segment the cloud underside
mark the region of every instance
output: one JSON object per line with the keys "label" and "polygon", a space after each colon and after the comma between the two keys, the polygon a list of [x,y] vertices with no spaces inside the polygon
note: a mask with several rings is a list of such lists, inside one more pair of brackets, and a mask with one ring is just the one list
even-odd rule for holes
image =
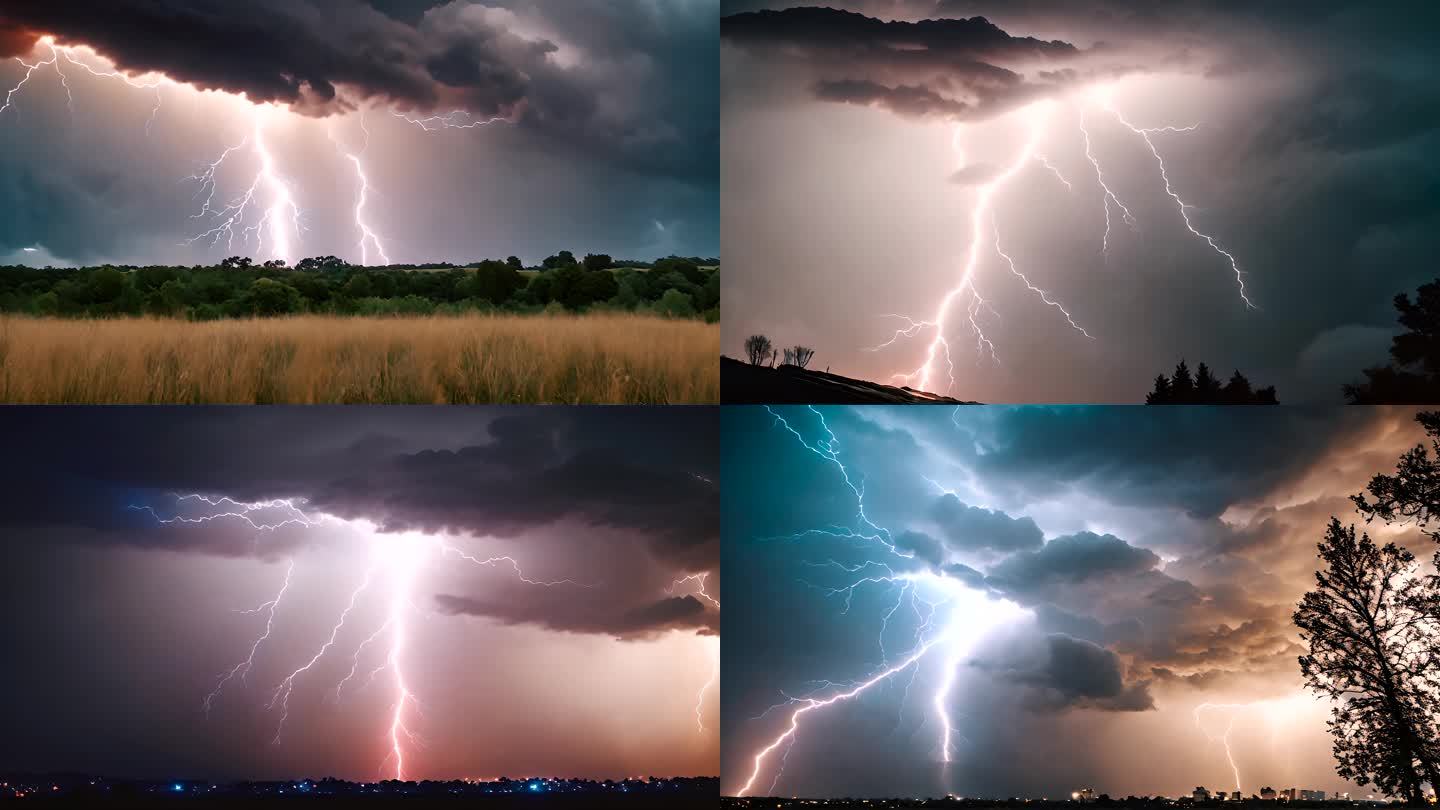
{"label": "cloud underside", "polygon": [[[194,502],[178,503],[172,493],[194,492],[246,501],[302,497],[306,512],[369,522],[385,533],[414,532],[448,535],[463,547],[478,538],[546,572],[542,580],[573,580],[574,584],[535,586],[502,579],[478,597],[451,583],[437,599],[442,610],[567,631],[640,639],[670,630],[718,633],[718,610],[694,597],[696,582],[671,591],[676,579],[705,573],[712,595],[719,587],[719,508],[712,409],[703,408],[653,414],[631,409],[457,409],[452,413],[354,413],[342,408],[263,413],[249,408],[164,415],[132,411],[98,414],[82,428],[59,412],[11,420],[0,432],[19,465],[0,475],[0,523],[12,530],[44,531],[69,542],[220,556],[286,557],[313,545],[352,544],[354,531],[328,524],[258,533],[242,520],[218,520],[200,525],[158,525],[154,518],[204,510]],[[277,522],[290,514],[257,514],[257,522]],[[59,442],[39,438],[69,433]]]}
{"label": "cloud underside", "polygon": [[976,120],[991,117],[1071,87],[1082,75],[1069,65],[1086,54],[1070,43],[1010,35],[983,17],[905,21],[884,21],[858,13],[828,8],[797,7],[778,11],[746,12],[725,17],[720,26],[724,40],[748,51],[783,62],[788,70],[810,77],[810,90],[817,100],[879,107],[902,117]]}

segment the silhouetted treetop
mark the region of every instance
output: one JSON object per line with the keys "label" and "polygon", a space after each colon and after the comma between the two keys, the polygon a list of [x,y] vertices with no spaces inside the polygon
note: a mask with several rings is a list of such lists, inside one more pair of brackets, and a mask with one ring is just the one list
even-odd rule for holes
{"label": "silhouetted treetop", "polygon": [[1274,386],[1254,390],[1248,379],[1237,370],[1233,372],[1228,382],[1222,385],[1205,363],[1201,363],[1193,376],[1186,362],[1182,358],[1171,377],[1160,373],[1155,380],[1153,390],[1146,396],[1146,404],[1278,404]]}
{"label": "silhouetted treetop", "polygon": [[1344,385],[1343,390],[1348,401],[1357,404],[1440,404],[1440,279],[1420,286],[1414,301],[1405,292],[1395,296],[1394,303],[1400,324],[1406,331],[1392,338],[1389,365],[1364,369],[1365,382]]}

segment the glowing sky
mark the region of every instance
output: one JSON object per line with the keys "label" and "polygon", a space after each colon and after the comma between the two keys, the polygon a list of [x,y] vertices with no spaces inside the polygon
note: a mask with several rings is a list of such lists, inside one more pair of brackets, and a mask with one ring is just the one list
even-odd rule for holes
{"label": "glowing sky", "polygon": [[[391,730],[400,673],[409,694],[400,740],[407,778],[484,778],[541,775],[617,778],[645,775],[714,775],[718,770],[719,607],[717,454],[714,409],[385,408],[41,409],[12,412],[0,425],[8,460],[3,477],[0,647],[7,651],[0,705],[7,727],[0,758],[8,770],[81,771],[137,777],[282,778],[329,775],[360,779],[395,776]],[[203,704],[223,677],[244,660],[269,623],[271,630],[247,669],[216,692],[207,717]],[[304,666],[334,632],[334,644],[292,681],[289,697],[268,708],[288,674]],[[277,498],[306,500],[298,512],[286,505],[238,506]],[[234,499],[214,506],[176,495],[193,492]],[[517,562],[529,584],[508,564],[475,564],[502,555]]]}
{"label": "glowing sky", "polygon": [[[1188,793],[1196,784],[1229,791],[1257,792],[1264,786],[1358,791],[1335,776],[1325,724],[1328,708],[1302,691],[1291,611],[1313,580],[1315,549],[1331,516],[1358,521],[1349,500],[1374,474],[1392,471],[1398,454],[1424,438],[1407,410],[1175,409],[1092,407],[964,408],[869,408],[727,407],[722,415],[723,564],[730,607],[723,671],[723,791],[739,793],[754,772],[753,755],[782,734],[798,698],[828,699],[899,663],[945,629],[954,610],[959,644],[945,645],[851,701],[807,712],[797,736],[763,762],[753,794],[868,795],[1062,796],[1086,786],[1118,796]],[[1435,547],[1416,532],[1370,526],[1372,536],[1405,544],[1428,561]],[[945,766],[942,710],[950,717],[950,763]],[[864,494],[865,526],[845,476]],[[1228,728],[1234,771],[1221,742]],[[966,584],[994,592],[982,600]]]}
{"label": "glowing sky", "polygon": [[[1392,297],[1434,277],[1436,108],[1432,38],[1439,21],[1433,3],[1155,4],[1122,0],[987,2],[980,0],[839,0],[826,12],[796,2],[725,0],[721,34],[723,235],[734,269],[725,277],[725,350],[736,357],[751,333],[817,349],[813,365],[864,379],[901,382],[925,362],[936,330],[929,326],[876,352],[907,320],[934,321],[942,296],[958,282],[977,242],[975,284],[985,303],[958,296],[946,324],[959,397],[989,402],[1135,401],[1182,357],[1277,386],[1281,402],[1339,401],[1340,385],[1383,360],[1396,325]],[[943,393],[948,374],[910,377]],[[1234,257],[1253,308],[1242,299],[1230,261]],[[991,215],[972,228],[972,215],[988,198]],[[1018,168],[997,191],[986,190],[1012,164]],[[1044,126],[1034,125],[1036,105],[1049,101]],[[1138,129],[1147,129],[1165,173]],[[968,323],[972,315],[985,331],[980,341]]]}
{"label": "glowing sky", "polygon": [[[216,203],[241,197],[264,162],[254,145],[258,122],[277,177],[290,189],[301,216],[286,259],[330,253],[359,263],[361,227],[354,215],[362,185],[353,156],[360,157],[369,187],[363,217],[394,262],[467,261],[515,254],[530,263],[563,249],[632,258],[718,254],[717,4],[714,0],[673,0],[618,4],[596,0],[300,0],[107,3],[102,11],[87,2],[20,0],[0,10],[0,99],[60,45],[62,60],[35,71],[0,116],[0,207],[10,213],[0,225],[0,264],[200,263],[239,253],[271,259],[275,244],[186,242],[217,223],[198,214],[209,191],[194,178],[227,149],[249,140],[217,174]],[[267,206],[280,192],[268,181],[259,192]]]}

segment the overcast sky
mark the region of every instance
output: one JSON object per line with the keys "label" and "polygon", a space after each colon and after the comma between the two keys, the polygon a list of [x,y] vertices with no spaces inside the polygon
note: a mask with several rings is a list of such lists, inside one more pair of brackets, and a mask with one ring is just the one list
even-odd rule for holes
{"label": "overcast sky", "polygon": [[[972,243],[979,244],[973,284],[986,304],[962,294],[947,314],[956,396],[988,402],[1140,401],[1155,376],[1182,358],[1277,386],[1281,402],[1340,401],[1340,385],[1384,360],[1395,325],[1392,297],[1433,279],[1440,197],[1433,155],[1437,147],[1434,34],[1440,26],[1435,4],[1310,2],[1154,4],[1132,0],[834,0],[824,12],[793,2],[724,0],[721,37],[723,236],[733,266],[725,281],[725,349],[740,356],[745,336],[764,332],[779,345],[805,344],[817,350],[813,366],[881,382],[923,366],[936,331],[929,327],[872,353],[908,322],[887,314],[934,321],[943,295],[959,281]],[[1105,97],[1136,128],[1197,127],[1149,134],[1194,228],[1214,239],[1214,247],[1188,230],[1147,142],[1105,109]],[[1025,160],[993,196],[974,240],[971,219],[987,183],[1016,161],[1035,132],[1037,159]],[[928,387],[944,391],[951,383],[939,350]],[[1082,112],[1094,157],[1116,199],[1108,199],[1086,154]],[[1046,297],[1030,291],[994,248],[999,247]],[[1233,255],[1253,308],[1246,307],[1231,263],[1216,248]],[[994,351],[969,326],[971,308]],[[1043,126],[1034,116],[1049,101]]]}
{"label": "overcast sky", "polygon": [[[361,260],[355,216],[361,184],[349,154],[359,157],[370,188],[362,214],[394,262],[463,261],[516,254],[530,263],[563,249],[633,258],[719,254],[717,0],[663,0],[615,3],[608,0],[278,0],[241,4],[221,0],[106,3],[103,11],[82,0],[16,0],[0,12],[0,91],[19,85],[31,66],[53,58],[46,34],[63,47],[58,64],[41,64],[0,115],[0,206],[9,213],[0,224],[0,263],[205,262],[238,253],[271,259],[277,242],[187,240],[219,224],[221,217],[195,217],[212,190],[191,177],[241,142],[215,177],[214,202],[227,203],[245,194],[263,162],[255,143],[257,115],[278,177],[287,180],[300,211],[300,233],[285,258],[329,254]],[[454,123],[499,118],[483,127],[425,130],[391,113],[417,120],[463,110]],[[262,183],[257,203],[268,206],[276,192]],[[280,109],[266,116],[254,102],[272,103]],[[128,80],[102,76],[119,66]]]}
{"label": "overcast sky", "polygon": [[[965,408],[725,408],[723,424],[723,566],[730,600],[723,672],[723,790],[737,794],[754,773],[754,755],[785,731],[790,698],[828,698],[902,661],[958,613],[955,679],[945,705],[954,729],[949,766],[941,764],[943,723],[934,710],[945,672],[945,645],[850,701],[805,714],[797,735],[763,761],[752,795],[936,795],[1057,797],[1088,786],[1113,796],[1187,793],[1197,785],[1252,794],[1265,786],[1354,791],[1336,776],[1325,724],[1328,707],[1303,691],[1291,612],[1314,579],[1316,547],[1330,518],[1360,522],[1347,498],[1425,437],[1407,410],[1177,409],[1091,407]],[[1416,531],[1370,525],[1376,539],[1401,542],[1427,561],[1436,547]],[[992,595],[918,579],[909,588],[880,578],[942,570]],[[864,493],[864,527],[845,477]],[[1228,727],[1237,774],[1231,770],[1222,740]],[[845,472],[822,453],[835,447]]]}
{"label": "overcast sky", "polygon": [[[76,771],[138,777],[293,778],[332,775],[362,780],[394,775],[389,733],[399,687],[387,662],[392,652],[415,702],[406,708],[405,775],[411,778],[558,776],[714,775],[718,770],[719,575],[716,416],[712,409],[394,408],[154,408],[136,409],[47,408],[11,411],[0,427],[7,458],[0,501],[0,648],[7,650],[0,704],[7,728],[0,759],[7,770]],[[333,645],[293,681],[279,744],[284,703],[267,709],[288,673],[303,667],[335,632]],[[253,665],[224,685],[205,714],[206,697],[250,652],[269,624],[272,633],[254,649]],[[306,498],[298,507],[243,508],[238,503]],[[528,583],[506,562],[476,564],[499,555],[514,558]],[[215,507],[181,497],[192,492],[219,502]]]}

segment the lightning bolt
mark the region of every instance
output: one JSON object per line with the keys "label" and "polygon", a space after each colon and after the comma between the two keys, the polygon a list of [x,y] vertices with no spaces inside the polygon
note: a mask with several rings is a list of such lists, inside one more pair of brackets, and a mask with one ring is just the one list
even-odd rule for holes
{"label": "lightning bolt", "polygon": [[[805,696],[785,696],[787,700],[764,711],[761,718],[782,707],[792,707],[781,732],[753,754],[751,773],[736,795],[745,796],[751,792],[778,750],[784,747],[769,785],[773,794],[806,718],[814,713],[855,700],[899,674],[912,670],[912,680],[906,684],[901,706],[902,712],[916,673],[930,653],[941,649],[941,677],[929,703],[940,734],[939,746],[942,762],[952,762],[954,726],[949,709],[955,680],[966,655],[987,631],[1000,623],[1026,615],[1017,605],[974,589],[944,573],[927,569],[898,571],[888,562],[871,559],[851,567],[833,560],[810,564],[820,568],[836,568],[857,576],[842,587],[820,588],[826,596],[844,596],[844,613],[848,613],[856,588],[873,585],[899,588],[897,600],[882,617],[879,641],[882,658],[886,658],[884,639],[890,620],[908,597],[918,620],[913,648],[897,660],[886,660],[874,674],[850,685],[838,685],[829,680],[820,681],[820,689]],[[845,485],[854,497],[856,528],[809,529],[793,537],[810,536],[829,537],[876,545],[899,564],[908,561],[913,565],[914,555],[895,547],[889,530],[875,524],[865,513],[863,490],[840,455],[840,442],[818,408],[807,406],[820,425],[821,437],[810,441],[782,415],[767,406],[776,426],[793,436],[802,447],[837,468]],[[916,596],[918,585],[939,590],[945,598],[934,603]],[[935,630],[935,614],[941,605],[949,605],[948,620]],[[919,602],[931,606],[928,615],[920,609]],[[823,690],[831,690],[827,696],[818,696]]]}
{"label": "lightning bolt", "polygon": [[[345,685],[356,676],[365,649],[389,636],[384,661],[369,674],[371,679],[387,671],[394,691],[384,735],[387,752],[381,764],[398,780],[407,779],[407,747],[422,742],[409,723],[421,706],[404,666],[410,643],[409,615],[415,607],[414,592],[421,573],[429,563],[455,555],[478,565],[508,569],[519,582],[535,586],[559,586],[598,587],[568,579],[549,581],[530,578],[515,558],[503,555],[481,560],[436,537],[388,534],[371,529],[371,555],[364,575],[326,636],[307,661],[286,674],[271,691],[266,708],[280,712],[272,744],[281,744],[290,709],[290,699],[296,687],[341,641],[351,617],[379,575],[388,579],[389,588],[383,621],[353,649],[350,671],[333,686],[337,702]],[[236,521],[260,533],[291,527],[306,529],[347,521],[325,513],[305,511],[305,499],[286,498],[251,501],[193,493],[171,497],[199,514],[165,516],[149,505],[130,505],[130,509],[148,513],[159,525],[180,527],[223,521]],[[279,608],[290,587],[295,565],[290,559],[283,582],[273,598],[244,613],[265,615],[264,631],[251,643],[247,656],[222,676],[201,704],[207,717],[227,685],[237,678],[244,682],[255,664],[258,651],[273,635]]]}
{"label": "lightning bolt", "polygon": [[[1235,781],[1235,789],[1239,792],[1243,792],[1239,770],[1234,758],[1230,743],[1230,736],[1233,730],[1235,719],[1234,710],[1251,708],[1251,704],[1222,704],[1204,703],[1195,707],[1193,714],[1196,726],[1206,737],[1208,742],[1213,743],[1218,742],[1222,744]],[[1224,734],[1217,737],[1204,727],[1202,721],[1202,712],[1215,709],[1232,710]]]}
{"label": "lightning bolt", "polygon": [[[666,594],[674,594],[677,589],[688,583],[694,582],[697,586],[693,595],[705,600],[718,611],[721,606],[719,601],[707,592],[706,587],[709,571],[695,574],[690,574],[676,579],[666,590]],[[718,648],[716,659],[710,678],[701,686],[696,698],[695,710],[697,729],[697,733],[703,734],[705,730],[703,719],[703,708],[705,696],[719,678],[719,669]]]}
{"label": "lightning bolt", "polygon": [[924,364],[917,370],[908,374],[896,375],[910,381],[918,376],[920,389],[929,391],[939,353],[943,351],[950,369],[948,391],[954,388],[953,364],[950,360],[950,347],[947,336],[947,318],[956,300],[970,295],[970,303],[966,309],[969,325],[976,336],[977,348],[984,346],[995,359],[994,344],[986,335],[978,319],[979,311],[987,304],[975,286],[975,276],[979,261],[984,221],[990,210],[994,195],[1031,162],[1044,131],[1045,118],[1048,114],[1048,105],[1042,105],[1032,110],[1033,120],[1027,139],[1017,155],[1001,173],[978,190],[970,221],[970,243],[958,282],[942,298],[936,314],[928,323],[933,324],[935,336],[929,346]]}
{"label": "lightning bolt", "polygon": [[[953,390],[956,383],[949,321],[956,312],[963,313],[966,325],[974,336],[976,353],[999,363],[995,342],[987,335],[982,321],[986,310],[999,317],[977,286],[983,230],[987,217],[994,232],[993,247],[1014,276],[1046,305],[1058,310],[1072,328],[1088,338],[1092,337],[1049,292],[1036,286],[1017,267],[1012,257],[1002,249],[994,201],[999,192],[1032,161],[1049,172],[1072,193],[1075,185],[1037,148],[1044,138],[1051,101],[1041,101],[1027,109],[1030,128],[1028,137],[1004,169],[976,191],[969,223],[970,238],[957,282],[942,296],[936,314],[926,320],[902,314],[888,314],[880,317],[900,319],[903,323],[885,341],[862,350],[875,352],[928,332],[933,334],[921,365],[912,371],[893,374],[891,379],[917,383],[919,390],[932,391],[939,374],[942,354],[947,374],[946,394]],[[1212,236],[1196,228],[1189,215],[1190,206],[1175,191],[1162,156],[1151,135],[1159,133],[1185,133],[1195,131],[1201,124],[1140,128],[1130,123],[1109,101],[1107,87],[1091,89],[1105,111],[1111,114],[1120,124],[1142,138],[1159,168],[1164,192],[1176,202],[1187,230],[1227,261],[1234,274],[1242,302],[1249,309],[1257,308],[1249,297],[1239,261]],[[1105,224],[1101,239],[1102,255],[1107,256],[1113,225],[1112,211],[1118,210],[1123,222],[1133,230],[1139,226],[1136,217],[1112,187],[1097,156],[1086,119],[1086,106],[1079,104],[1077,122],[1085,153],[1100,190]],[[951,147],[961,155],[960,128],[955,128]]]}
{"label": "lightning bolt", "polygon": [[5,103],[0,106],[0,114],[13,105],[15,94],[21,90],[29,81],[35,72],[44,66],[55,64],[57,57],[52,55],[52,59],[29,64],[19,57],[14,57],[15,61],[24,66],[27,70],[20,81],[7,92]]}
{"label": "lightning bolt", "polygon": [[1096,179],[1103,192],[1102,204],[1105,216],[1105,229],[1102,239],[1102,252],[1108,254],[1108,241],[1112,226],[1111,215],[1111,202],[1121,210],[1124,222],[1132,228],[1136,227],[1136,221],[1130,211],[1107,184],[1100,163],[1094,154],[1089,131],[1085,124],[1085,115],[1083,106],[1079,112],[1078,126],[1083,136],[1085,154],[1095,171]]}
{"label": "lightning bolt", "polygon": [[[263,249],[265,235],[268,230],[273,247],[270,252],[277,259],[292,263],[294,256],[290,236],[291,229],[298,239],[301,232],[301,213],[289,184],[279,175],[274,157],[265,141],[263,123],[263,108],[256,108],[252,133],[239,145],[226,148],[216,160],[199,173],[188,178],[198,182],[200,187],[196,194],[206,193],[206,198],[199,211],[190,218],[211,217],[216,225],[187,239],[181,245],[190,245],[206,239],[212,248],[224,238],[227,250],[233,250],[237,235],[243,246],[254,236],[256,250]],[[258,165],[249,186],[229,203],[221,207],[214,207],[218,172],[232,153],[246,145],[250,147]],[[270,202],[252,225],[246,223],[252,209],[261,205],[258,199],[263,189],[269,193]]]}
{"label": "lightning bolt", "polygon": [[287,565],[287,571],[281,587],[274,598],[248,613],[265,612],[266,622],[263,634],[254,641],[247,657],[222,677],[214,688],[203,701],[203,709],[207,717],[214,702],[226,684],[238,674],[243,682],[254,663],[254,658],[260,647],[272,634],[275,611],[289,586],[294,568],[294,563],[292,559]]}
{"label": "lightning bolt", "polygon": [[354,609],[360,594],[368,588],[375,569],[374,563],[366,570],[363,581],[351,594],[348,604],[333,627],[329,636],[309,661],[286,676],[274,690],[269,706],[272,710],[278,702],[281,706],[282,713],[272,743],[279,745],[281,736],[289,711],[289,699],[293,690],[295,679],[312,668],[336,642],[338,636],[344,625],[346,620]]}
{"label": "lightning bolt", "polygon": [[358,244],[362,265],[369,265],[369,249],[371,244],[385,265],[392,263],[378,235],[365,220],[364,211],[368,201],[370,186],[361,158],[368,149],[370,134],[366,121],[365,112],[362,108],[360,115],[360,127],[364,135],[364,142],[359,152],[348,152],[335,137],[332,130],[331,137],[344,156],[353,166],[359,187],[354,214],[355,225],[360,237]]}
{"label": "lightning bolt", "polygon": [[510,123],[510,118],[505,115],[497,115],[487,119],[476,118],[467,111],[458,109],[444,114],[425,117],[414,116],[392,109],[389,112],[395,117],[428,132],[444,129],[470,129],[501,122]]}
{"label": "lightning bolt", "polygon": [[1182,127],[1139,128],[1130,123],[1119,110],[1106,101],[1104,105],[1106,110],[1112,113],[1119,122],[1144,140],[1159,167],[1166,194],[1175,201],[1186,227],[1193,235],[1207,243],[1215,252],[1227,260],[1236,278],[1240,297],[1247,308],[1254,309],[1254,305],[1247,295],[1243,274],[1235,257],[1219,245],[1213,237],[1198,230],[1191,221],[1188,211],[1192,206],[1188,204],[1173,190],[1164,161],[1150,135],[1159,132],[1186,132],[1194,130],[1198,125]]}
{"label": "lightning bolt", "polygon": [[[271,257],[292,264],[303,229],[296,188],[278,170],[279,163],[265,137],[263,118],[279,106],[248,103],[243,95],[223,94],[248,104],[254,119],[253,132],[238,146],[226,148],[216,160],[190,179],[199,182],[196,198],[204,195],[205,201],[192,219],[208,219],[210,227],[180,242],[182,247],[202,243],[214,249],[223,242],[227,251],[251,244],[257,253],[268,248]],[[154,103],[145,122],[145,135],[150,136],[164,101],[163,87],[181,84],[161,74],[149,73],[137,77],[94,66],[81,57],[81,51],[99,57],[90,47],[61,46],[48,36],[39,38],[36,48],[47,48],[50,57],[32,62],[14,57],[26,70],[17,83],[6,91],[0,114],[15,106],[16,97],[41,68],[52,67],[66,95],[67,107],[74,116],[75,100],[66,66],[72,66],[96,78],[118,81],[132,88],[154,92]],[[357,153],[342,152],[353,169],[358,188],[354,217],[360,238],[358,242],[362,264],[368,264],[371,250],[386,264],[391,263],[378,231],[369,221],[366,210],[371,188],[362,160],[364,149]],[[518,104],[506,114],[480,118],[463,109],[427,116],[390,110],[392,115],[427,132],[448,129],[471,129],[495,123],[513,123],[521,108]],[[233,152],[247,145],[256,163],[251,182],[226,205],[216,206],[217,172]],[[369,139],[362,112],[361,127]]]}

